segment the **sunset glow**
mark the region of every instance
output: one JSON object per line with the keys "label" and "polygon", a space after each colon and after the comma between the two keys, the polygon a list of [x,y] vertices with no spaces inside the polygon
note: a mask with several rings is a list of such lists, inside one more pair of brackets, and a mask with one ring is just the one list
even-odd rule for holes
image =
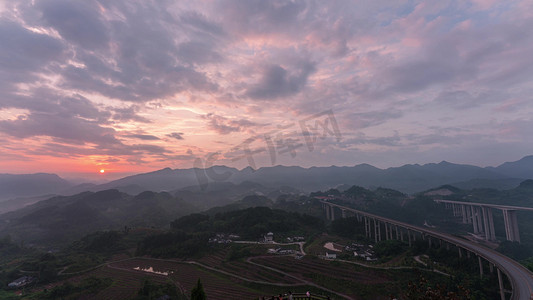
{"label": "sunset glow", "polygon": [[[206,2],[86,1],[55,0],[51,1],[8,1],[2,5],[0,17],[0,59],[4,60],[0,72],[0,173],[103,174],[104,168],[94,173],[94,166],[114,166],[110,175],[151,171],[163,168],[193,168],[195,160],[206,164],[223,164],[239,168],[283,165],[316,166],[370,164],[380,167],[398,166],[403,164],[448,161],[488,166],[518,159],[533,152],[533,102],[531,98],[533,70],[532,6],[530,1],[438,1],[434,2],[338,1],[210,1]],[[326,125],[337,123],[339,134],[313,126],[327,121],[311,117],[329,111],[334,115]],[[306,132],[302,124],[306,119],[312,127],[320,130]],[[211,153],[217,153],[216,161],[208,161]]]}

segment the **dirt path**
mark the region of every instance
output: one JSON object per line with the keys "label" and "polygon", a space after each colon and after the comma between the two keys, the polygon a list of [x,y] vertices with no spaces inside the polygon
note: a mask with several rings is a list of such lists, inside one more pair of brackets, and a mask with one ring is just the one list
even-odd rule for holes
{"label": "dirt path", "polygon": [[[254,257],[246,258],[246,262],[272,271],[277,272],[286,276],[299,280],[303,282],[307,285],[313,286],[328,292],[339,296],[346,299],[353,300],[355,300],[353,298],[347,295],[339,293],[322,286],[315,283],[295,276],[283,271],[267,266],[257,263],[252,261],[253,258],[257,258],[264,257],[266,256],[258,256]],[[271,256],[267,256],[265,257],[269,257]]]}
{"label": "dirt path", "polygon": [[[110,262],[107,265],[108,267],[121,270],[132,272],[139,272],[139,270],[130,269],[121,267],[111,266],[110,264],[117,262],[128,260],[138,259],[149,260],[147,261],[154,260],[158,261],[171,262],[185,264],[192,264],[213,271],[245,281],[249,282],[262,284],[269,285],[289,287],[292,286],[301,286],[305,284],[302,280],[298,280],[303,283],[290,284],[282,283],[276,283],[257,280],[250,279],[236,274],[212,267],[206,265],[195,261],[184,261],[168,259],[149,258],[139,257],[133,257],[135,258],[130,258],[118,261]],[[162,276],[167,276],[163,275],[149,272],[148,273],[157,275]]]}
{"label": "dirt path", "polygon": [[353,298],[347,295],[342,294],[322,286],[310,281],[302,279],[290,274],[280,270],[259,264],[250,260],[253,258],[248,258],[246,261],[251,264],[276,272],[295,279],[301,282],[299,283],[290,284],[284,283],[276,283],[257,280],[251,279],[209,266],[203,264],[195,261],[183,261],[168,259],[149,258],[137,257],[129,258],[107,263],[102,265],[106,265],[111,268],[131,272],[138,272],[138,270],[131,269],[111,266],[112,263],[136,259],[151,260],[191,264],[216,272],[232,277],[248,282],[256,283],[260,284],[284,287],[291,287],[302,286],[306,285],[313,286],[328,292],[339,296],[349,300],[353,300]]}
{"label": "dirt path", "polygon": [[[310,285],[349,300],[353,300],[353,298],[347,295],[332,290],[308,280],[303,279],[278,269],[263,265],[253,261],[254,258],[269,257],[272,256],[258,256],[246,258],[246,262],[297,280],[301,283],[293,283],[269,282],[247,278],[230,272],[206,265],[196,261],[187,261],[171,259],[165,259],[141,257],[133,257],[104,263],[88,269],[76,272],[64,273],[67,267],[63,268],[57,275],[77,275],[97,269],[104,266],[115,269],[131,272],[138,272],[138,270],[131,269],[113,266],[111,264],[135,259],[161,261],[196,265],[196,266],[248,282],[260,284],[284,287],[292,287]],[[407,266],[401,267],[391,267],[375,266],[357,262],[338,259],[336,261],[358,265],[368,268],[379,269],[411,269],[416,268]],[[297,242],[295,243],[272,243],[278,245],[293,245],[298,244],[303,255],[306,255],[303,248],[304,242]],[[435,272],[449,277],[450,275],[435,269],[431,270],[426,271]],[[423,261],[421,261],[419,256],[413,258],[421,264],[426,265]],[[174,283],[181,289],[182,289],[178,282]],[[240,243],[257,243],[255,242],[243,242]],[[151,274],[155,276],[160,274]]]}
{"label": "dirt path", "polygon": [[[375,266],[357,262],[339,259],[336,259],[336,261],[340,261],[343,262],[357,265],[362,266],[367,268],[378,269],[414,269],[417,267],[401,266],[396,267],[390,266],[391,267],[383,266]],[[451,275],[436,269],[426,269],[426,271],[433,272],[443,275],[447,276],[451,276]],[[428,266],[422,261],[421,261],[419,256],[417,256],[413,258],[418,262],[425,266]]]}
{"label": "dirt path", "polygon": [[421,260],[419,255],[413,257],[415,261],[427,267],[427,264]]}
{"label": "dirt path", "polygon": [[[447,273],[441,271],[434,268],[430,269],[432,270],[427,270],[430,271],[443,275],[450,277],[451,275]],[[420,256],[417,256],[413,257],[415,261],[425,266],[426,268],[428,265],[428,264],[424,262],[420,259]]]}
{"label": "dirt path", "polygon": [[253,244],[272,245],[278,245],[282,246],[287,245],[299,245],[300,250],[301,254],[305,256],[306,254],[303,247],[305,243],[306,242],[298,242],[284,243],[272,242],[268,243],[251,241],[234,241],[234,243],[239,244]]}
{"label": "dirt path", "polygon": [[60,271],[59,271],[57,275],[79,275],[99,268],[112,263],[120,262],[130,260],[135,258],[137,257],[132,257],[134,258],[129,258],[117,260],[116,261],[106,262],[90,268],[83,270],[74,272],[70,272],[66,273],[64,271],[70,266],[67,266]]}

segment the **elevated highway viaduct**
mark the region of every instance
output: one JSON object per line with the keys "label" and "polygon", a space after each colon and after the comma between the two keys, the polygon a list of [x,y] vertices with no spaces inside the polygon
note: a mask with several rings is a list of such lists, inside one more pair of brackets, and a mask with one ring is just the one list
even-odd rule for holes
{"label": "elevated highway viaduct", "polygon": [[[374,237],[376,242],[385,239],[398,239],[404,241],[407,234],[407,240],[410,244],[418,238],[426,239],[431,247],[431,242],[447,243],[447,248],[450,245],[457,247],[459,256],[473,254],[477,256],[480,270],[480,276],[483,276],[483,261],[488,261],[490,269],[496,268],[499,283],[500,299],[505,300],[502,273],[506,275],[510,282],[512,287],[511,300],[529,300],[533,299],[533,274],[529,270],[510,258],[505,256],[500,253],[476,243],[430,229],[409,224],[351,208],[326,201],[321,201],[324,210],[328,220],[334,220],[339,214],[335,212],[339,210],[342,217],[355,216],[360,222],[364,222],[367,237]],[[382,238],[382,227],[386,229]]]}
{"label": "elevated highway viaduct", "polygon": [[435,202],[444,204],[447,209],[452,209],[454,216],[462,217],[462,223],[468,224],[472,224],[474,233],[480,235],[484,236],[487,241],[496,241],[492,210],[501,210],[503,217],[506,236],[506,240],[520,242],[520,237],[517,216],[517,211],[533,211],[533,208],[504,205],[500,205],[483,203],[466,202],[447,200],[434,200]]}

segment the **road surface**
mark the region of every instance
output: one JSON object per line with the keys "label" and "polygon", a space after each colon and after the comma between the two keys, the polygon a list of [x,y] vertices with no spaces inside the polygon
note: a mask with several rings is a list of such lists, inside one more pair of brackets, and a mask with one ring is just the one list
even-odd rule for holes
{"label": "road surface", "polygon": [[429,235],[463,248],[480,256],[492,263],[501,271],[506,274],[511,282],[513,291],[512,300],[529,300],[533,299],[533,274],[526,268],[510,258],[503,255],[491,249],[486,248],[482,245],[447,234],[397,221],[351,208],[335,204],[329,202],[321,201],[322,203],[372,218],[394,225]]}

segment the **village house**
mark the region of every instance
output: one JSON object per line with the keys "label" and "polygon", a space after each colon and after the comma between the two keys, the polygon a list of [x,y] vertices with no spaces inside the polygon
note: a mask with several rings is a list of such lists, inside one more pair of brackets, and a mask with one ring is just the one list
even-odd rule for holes
{"label": "village house", "polygon": [[273,242],[273,235],[275,235],[271,232],[269,232],[265,235],[264,236],[264,242],[269,243]]}
{"label": "village house", "polygon": [[29,276],[23,276],[12,282],[8,284],[8,287],[11,288],[19,288],[24,286],[34,281],[34,278]]}

